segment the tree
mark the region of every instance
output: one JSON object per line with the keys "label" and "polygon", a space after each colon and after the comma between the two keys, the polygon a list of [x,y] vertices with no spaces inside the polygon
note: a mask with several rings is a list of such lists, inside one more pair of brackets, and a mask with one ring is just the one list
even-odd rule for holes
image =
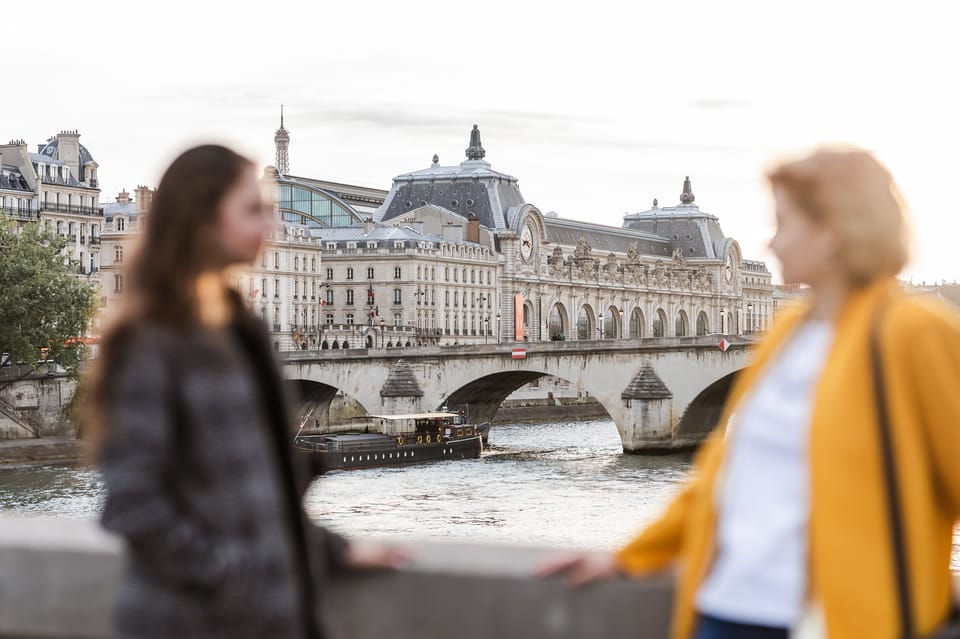
{"label": "tree", "polygon": [[78,264],[62,255],[67,242],[64,238],[46,231],[37,222],[18,227],[13,221],[0,219],[0,355],[8,365],[22,366],[26,374],[33,371],[41,360],[51,360],[68,372],[75,380],[79,374],[79,366],[85,354],[85,347],[79,339],[86,331],[97,308],[97,291],[92,285],[75,277]]}

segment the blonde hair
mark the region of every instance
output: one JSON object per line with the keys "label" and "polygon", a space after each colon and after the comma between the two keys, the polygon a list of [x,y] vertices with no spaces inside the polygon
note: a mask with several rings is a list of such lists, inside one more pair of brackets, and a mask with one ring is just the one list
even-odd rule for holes
{"label": "blonde hair", "polygon": [[783,189],[812,222],[831,228],[839,237],[842,249],[837,259],[854,285],[864,285],[878,278],[896,276],[908,260],[909,237],[905,204],[890,172],[871,154],[861,149],[820,148],[804,158],[783,163],[768,171],[767,177],[773,189]]}

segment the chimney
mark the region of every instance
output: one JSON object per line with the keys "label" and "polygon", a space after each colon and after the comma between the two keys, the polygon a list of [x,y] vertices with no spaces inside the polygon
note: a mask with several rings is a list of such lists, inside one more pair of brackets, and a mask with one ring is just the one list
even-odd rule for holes
{"label": "chimney", "polygon": [[475,215],[471,214],[468,219],[466,237],[466,241],[479,244],[480,242],[480,225],[479,220]]}
{"label": "chimney", "polygon": [[442,236],[445,241],[455,243],[463,242],[463,227],[460,225],[455,225],[451,223],[450,224],[444,225],[442,229]]}
{"label": "chimney", "polygon": [[62,131],[57,135],[58,145],[58,159],[68,166],[73,177],[79,181],[83,178],[80,168],[80,145],[79,140],[80,134],[75,130],[73,131]]}
{"label": "chimney", "polygon": [[134,199],[137,204],[137,210],[140,212],[147,212],[152,204],[153,190],[144,185],[138,185],[135,191]]}

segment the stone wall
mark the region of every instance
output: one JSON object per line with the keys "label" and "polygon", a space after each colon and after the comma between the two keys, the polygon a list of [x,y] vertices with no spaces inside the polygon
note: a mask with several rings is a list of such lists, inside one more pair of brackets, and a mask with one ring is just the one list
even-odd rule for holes
{"label": "stone wall", "polygon": [[[348,576],[335,579],[325,608],[329,611],[330,639],[450,639],[487,639],[491,637],[623,639],[667,637],[672,585],[666,577],[642,581],[619,580],[582,589],[572,589],[559,579],[543,580],[530,577],[534,567],[552,552],[546,549],[416,543],[408,545],[413,561],[410,567],[398,572]],[[88,520],[0,519],[0,637],[91,638],[108,637],[110,609],[120,575],[121,545]]]}
{"label": "stone wall", "polygon": [[69,403],[76,385],[65,373],[55,373],[47,374],[33,373],[23,376],[16,368],[4,368],[0,374],[0,439],[14,439],[41,436],[65,436],[73,434],[75,428],[64,416],[64,407]]}

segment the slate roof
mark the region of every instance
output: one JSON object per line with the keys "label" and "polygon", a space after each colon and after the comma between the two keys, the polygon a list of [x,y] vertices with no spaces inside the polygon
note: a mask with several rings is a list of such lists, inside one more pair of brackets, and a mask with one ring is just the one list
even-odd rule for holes
{"label": "slate roof", "polygon": [[479,139],[479,131],[475,126],[467,153],[468,159],[456,166],[441,166],[436,155],[432,165],[428,168],[399,175],[394,178],[392,187],[384,203],[373,217],[377,221],[387,221],[417,208],[431,204],[443,207],[464,217],[476,216],[484,228],[501,230],[507,228],[505,214],[511,207],[524,205],[525,200],[519,189],[518,178],[492,169],[490,163],[482,159],[485,154]]}
{"label": "slate roof", "polygon": [[651,365],[648,363],[643,365],[640,371],[621,394],[621,399],[665,399],[672,398],[672,394],[656,373]]}

